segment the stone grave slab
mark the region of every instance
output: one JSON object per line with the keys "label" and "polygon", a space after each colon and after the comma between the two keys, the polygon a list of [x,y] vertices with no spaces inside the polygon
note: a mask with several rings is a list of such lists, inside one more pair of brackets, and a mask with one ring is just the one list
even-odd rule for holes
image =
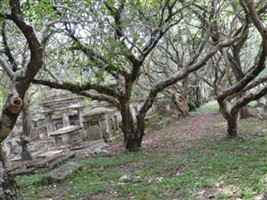
{"label": "stone grave slab", "polygon": [[67,179],[69,177],[75,173],[79,170],[81,170],[83,166],[80,164],[74,162],[70,162],[61,166],[57,169],[49,174],[45,177],[45,180],[52,181],[59,181]]}
{"label": "stone grave slab", "polygon": [[62,157],[60,157],[60,158],[56,160],[51,162],[49,165],[49,169],[52,169],[57,167],[65,163],[66,161],[75,157],[75,153],[71,153],[66,155]]}
{"label": "stone grave slab", "polygon": [[35,169],[33,168],[25,168],[27,169],[23,168],[22,169],[18,169],[11,171],[11,174],[14,176],[23,175],[34,174],[35,173]]}
{"label": "stone grave slab", "polygon": [[11,162],[15,162],[23,160],[21,158],[21,156],[16,156],[11,159],[10,160]]}
{"label": "stone grave slab", "polygon": [[60,158],[62,156],[60,155],[54,155],[49,157],[48,157],[38,161],[36,161],[35,165],[34,163],[35,168],[44,168],[48,167],[50,163]]}
{"label": "stone grave slab", "polygon": [[75,157],[75,153],[71,153],[71,154],[64,155],[60,154],[53,155],[45,158],[36,162],[34,166],[38,169],[43,168],[50,168],[50,169],[60,165],[69,159],[73,158]]}
{"label": "stone grave slab", "polygon": [[31,174],[42,171],[43,170],[49,169],[53,169],[65,163],[66,161],[75,157],[75,153],[69,153],[67,154],[58,154],[46,157],[42,157],[36,160],[30,161],[19,161],[15,163],[14,162],[9,164],[8,169],[9,172],[14,175],[22,175]]}
{"label": "stone grave slab", "polygon": [[50,151],[43,153],[40,154],[35,157],[37,158],[44,158],[49,157],[60,154],[64,152],[64,150],[56,150],[54,151]]}

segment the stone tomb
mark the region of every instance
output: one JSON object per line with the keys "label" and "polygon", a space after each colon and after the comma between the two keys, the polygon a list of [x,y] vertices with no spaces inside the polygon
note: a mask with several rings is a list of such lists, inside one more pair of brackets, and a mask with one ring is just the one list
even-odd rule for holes
{"label": "stone tomb", "polygon": [[84,112],[83,119],[84,126],[85,132],[85,139],[90,141],[103,139],[103,135],[107,133],[109,134],[117,130],[118,130],[118,125],[116,111],[117,113],[117,109],[115,108],[100,107],[96,107],[85,113]]}
{"label": "stone tomb", "polygon": [[81,129],[83,129],[79,126],[68,126],[57,130],[50,134],[50,138],[51,136],[55,145],[74,145],[74,144],[82,141]]}
{"label": "stone tomb", "polygon": [[[47,131],[48,135],[55,132],[58,129],[74,125],[74,126],[78,126],[82,127],[83,126],[82,119],[82,114],[84,107],[83,102],[83,98],[78,96],[74,96],[72,97],[67,97],[54,100],[51,100],[43,102],[43,107],[45,111],[47,126]],[[74,115],[77,116],[77,120],[73,120],[70,118]]]}

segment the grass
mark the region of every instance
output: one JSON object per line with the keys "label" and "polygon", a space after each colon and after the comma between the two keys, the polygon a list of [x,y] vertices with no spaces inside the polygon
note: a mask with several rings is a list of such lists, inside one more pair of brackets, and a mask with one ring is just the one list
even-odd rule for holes
{"label": "grass", "polygon": [[219,112],[219,106],[217,102],[218,101],[212,101],[210,102],[205,104],[199,108],[197,108],[196,112],[193,112],[193,115],[197,115],[197,116],[202,114],[203,113],[215,113]]}
{"label": "grass", "polygon": [[[138,199],[142,200],[165,199],[206,199],[214,195],[215,199],[254,199],[266,192],[267,182],[267,121],[258,121],[254,119],[239,122],[240,135],[244,139],[235,139],[230,140],[223,137],[224,132],[217,138],[219,128],[215,125],[207,127],[211,137],[203,137],[185,147],[181,145],[187,141],[180,138],[172,139],[176,144],[175,149],[155,149],[145,148],[136,153],[101,154],[95,157],[91,157],[86,159],[76,158],[75,161],[84,164],[84,169],[63,182],[49,184],[42,182],[42,178],[46,173],[27,176],[17,177],[17,181],[21,188],[21,193],[26,200],[51,198],[68,200],[85,199]],[[218,107],[214,102],[197,110],[196,116],[200,116],[204,113],[217,111]],[[171,137],[171,135],[163,135],[162,137]],[[184,148],[181,154],[180,148]]]}

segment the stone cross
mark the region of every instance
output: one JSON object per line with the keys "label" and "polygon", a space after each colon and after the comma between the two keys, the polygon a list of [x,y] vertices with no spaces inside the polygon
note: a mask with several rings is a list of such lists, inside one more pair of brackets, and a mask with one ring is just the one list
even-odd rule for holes
{"label": "stone cross", "polygon": [[21,155],[22,160],[32,160],[32,156],[28,149],[27,148],[27,144],[30,142],[27,140],[22,136],[20,138],[20,142],[17,143],[22,146],[22,151],[20,155]]}

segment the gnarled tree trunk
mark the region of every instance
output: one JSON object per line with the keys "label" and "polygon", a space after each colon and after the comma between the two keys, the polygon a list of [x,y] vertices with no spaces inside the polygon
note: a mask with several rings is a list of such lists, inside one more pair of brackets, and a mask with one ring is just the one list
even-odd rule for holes
{"label": "gnarled tree trunk", "polygon": [[132,152],[138,151],[141,147],[142,142],[144,134],[145,124],[144,118],[143,116],[139,114],[137,117],[137,120],[135,129],[131,131],[130,137],[128,137],[126,144],[126,149]]}
{"label": "gnarled tree trunk", "polygon": [[[22,101],[18,94],[16,94],[12,96],[9,96],[4,107],[1,120],[0,141],[3,141],[6,137],[11,131],[15,124],[19,113],[22,106]],[[0,200],[14,200],[21,199],[19,195],[17,186],[15,181],[13,177],[9,174],[5,168],[4,162],[5,160],[5,156],[1,149],[0,156]]]}
{"label": "gnarled tree trunk", "polygon": [[[2,112],[0,122],[0,142],[2,142],[10,133],[15,125],[17,118],[19,115],[23,104],[23,100],[26,92],[35,76],[43,64],[43,55],[44,49],[41,43],[45,34],[43,35],[38,34],[38,38],[37,35],[36,30],[25,21],[24,20],[22,11],[21,6],[21,2],[18,0],[10,0],[9,3],[10,7],[10,11],[6,12],[11,14],[5,14],[1,13],[1,22],[7,20],[11,20],[16,27],[12,28],[19,28],[23,36],[24,40],[22,39],[23,43],[26,39],[28,50],[26,55],[30,53],[26,60],[26,63],[21,63],[22,68],[17,66],[16,58],[24,55],[17,55],[13,57],[10,51],[7,61],[4,56],[0,55],[0,63],[9,77],[12,82],[11,87],[9,90],[10,95],[8,97]],[[8,174],[6,170],[3,162],[0,162],[0,200],[20,200],[21,198],[19,195],[16,183],[12,176]],[[3,23],[2,32],[2,38],[5,38],[5,23]],[[8,45],[5,46],[8,48]]]}
{"label": "gnarled tree trunk", "polygon": [[220,107],[220,111],[227,122],[227,129],[226,129],[228,137],[231,138],[236,138],[238,135],[237,129],[238,111],[240,110],[235,110],[235,113],[232,109],[230,102],[223,101],[218,100],[219,105]]}
{"label": "gnarled tree trunk", "polygon": [[235,116],[232,116],[226,119],[227,121],[227,129],[228,137],[231,138],[236,138],[238,136],[237,129],[237,115],[233,115]]}
{"label": "gnarled tree trunk", "polygon": [[3,162],[0,161],[0,200],[18,200],[22,199],[18,194],[18,188],[14,179],[7,171],[4,166]]}
{"label": "gnarled tree trunk", "polygon": [[130,111],[130,107],[129,104],[131,103],[127,102],[129,103],[122,103],[121,108],[122,122],[122,131],[124,136],[124,140],[126,148],[126,149],[130,151],[135,149],[136,148],[137,148],[134,143],[133,138],[134,140],[134,121],[132,115]]}
{"label": "gnarled tree trunk", "polygon": [[124,135],[124,140],[126,148],[129,151],[134,152],[139,150],[141,146],[142,140],[144,135],[145,123],[144,119],[145,117],[145,113],[142,112],[137,115],[136,118],[136,123],[134,120],[131,112],[130,111],[130,107],[128,103],[121,107],[122,121],[122,131]]}
{"label": "gnarled tree trunk", "polygon": [[176,107],[179,112],[181,113],[182,117],[184,117],[185,118],[189,116],[189,109],[187,97],[185,98],[179,98],[175,93],[174,95],[173,93],[172,100]]}

